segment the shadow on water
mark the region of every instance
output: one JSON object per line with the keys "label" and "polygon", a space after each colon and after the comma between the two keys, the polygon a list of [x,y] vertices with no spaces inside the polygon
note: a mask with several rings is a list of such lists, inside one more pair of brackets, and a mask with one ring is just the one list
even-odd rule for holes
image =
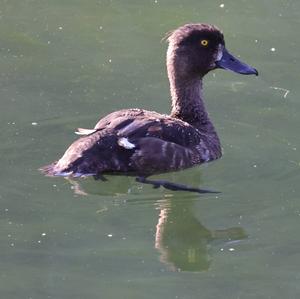
{"label": "shadow on water", "polygon": [[[150,197],[148,191],[145,196],[133,197],[126,199],[127,202],[133,204],[150,202],[159,212],[156,226],[154,246],[159,253],[159,260],[168,267],[171,271],[179,271],[198,272],[208,270],[212,262],[211,247],[217,245],[215,244],[237,241],[247,238],[245,230],[241,227],[233,227],[216,230],[210,229],[204,226],[199,220],[195,214],[195,203],[200,199],[207,199],[210,197],[187,192],[167,192],[163,192],[158,196],[154,194]],[[97,185],[91,180],[77,181],[70,181],[72,188],[77,195],[96,195],[98,192],[103,195],[103,190],[95,189]],[[141,187],[132,183],[132,178],[126,178],[128,184],[124,184],[124,177],[121,177],[122,184],[118,183],[118,179],[109,187],[107,184],[106,193],[115,191],[116,183],[123,186],[117,195],[129,193],[130,192],[141,195]]]}
{"label": "shadow on water", "polygon": [[202,173],[200,167],[195,167],[182,171],[165,173],[151,176],[147,179],[155,183],[144,183],[137,179],[136,175],[123,175],[111,173],[112,174],[104,174],[100,179],[94,180],[93,177],[79,178],[66,178],[75,194],[80,195],[92,195],[94,194],[102,196],[139,194],[141,197],[149,196],[148,190],[159,189],[154,192],[150,192],[152,196],[158,193],[156,192],[172,192],[179,195],[184,191],[180,190],[175,191],[174,189],[156,185],[155,182],[167,182],[171,184],[188,187],[194,190],[183,193],[182,194],[193,196],[199,194],[199,190],[203,191],[203,194],[207,193],[216,194],[221,193],[221,190],[217,190],[214,186],[202,186]]}

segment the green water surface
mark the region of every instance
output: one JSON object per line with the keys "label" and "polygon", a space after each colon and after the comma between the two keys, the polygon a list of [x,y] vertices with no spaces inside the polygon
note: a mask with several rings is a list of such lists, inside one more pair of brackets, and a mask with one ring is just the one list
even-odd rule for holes
{"label": "green water surface", "polygon": [[[200,0],[196,1],[158,0],[123,1],[119,0],[0,0],[0,121],[1,129],[0,241],[0,298],[17,299],[147,298],[209,299],[300,298],[300,156],[300,82],[300,2],[296,0]],[[205,80],[205,96],[208,109],[220,136],[225,153],[221,160],[189,170],[158,176],[173,181],[222,191],[216,196],[154,189],[127,177],[108,177],[109,182],[100,182],[89,179],[70,182],[61,178],[43,177],[37,169],[59,157],[70,143],[77,138],[73,133],[77,127],[92,128],[99,118],[114,110],[129,107],[140,107],[165,113],[170,111],[169,88],[165,70],[166,43],[161,41],[166,32],[188,22],[210,22],[223,29],[228,49],[259,70],[260,77],[243,76],[219,70],[208,75]]]}

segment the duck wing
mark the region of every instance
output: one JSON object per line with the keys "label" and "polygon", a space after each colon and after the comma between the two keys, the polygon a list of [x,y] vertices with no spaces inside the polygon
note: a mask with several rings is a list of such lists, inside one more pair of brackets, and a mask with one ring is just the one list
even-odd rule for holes
{"label": "duck wing", "polygon": [[184,168],[210,160],[209,152],[207,148],[205,140],[206,136],[198,130],[184,121],[154,112],[138,109],[128,109],[111,113],[99,121],[96,125],[94,129],[80,129],[84,136],[75,141],[67,150],[60,160],[42,169],[48,175],[76,176],[97,175],[104,172],[132,172],[140,174],[150,174],[175,170]]}
{"label": "duck wing", "polygon": [[116,131],[117,135],[121,137],[126,137],[130,139],[134,139],[146,137],[154,137],[184,146],[192,146],[200,143],[206,136],[188,123],[176,118],[170,117],[169,115],[161,114],[153,111],[149,111],[141,109],[125,109],[109,114],[98,122],[94,128],[94,130],[112,129],[112,130]]}

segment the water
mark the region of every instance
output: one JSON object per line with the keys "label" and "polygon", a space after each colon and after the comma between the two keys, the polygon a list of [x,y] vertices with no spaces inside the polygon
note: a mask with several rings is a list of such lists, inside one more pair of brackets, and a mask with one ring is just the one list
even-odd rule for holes
{"label": "water", "polygon": [[[300,160],[299,117],[299,47],[300,1],[169,1],[73,1],[1,0],[0,12],[0,85],[1,161],[0,212],[1,229],[0,290],[1,298],[60,298],[254,298],[300,298],[299,249],[300,206],[299,199]],[[92,127],[100,117],[114,110],[127,107],[140,107],[169,113],[169,93],[164,64],[166,44],[160,41],[165,32],[187,22],[211,22],[224,30],[228,49],[259,70],[260,77],[246,77],[223,71],[208,75],[205,81],[205,93],[208,108],[220,135],[224,149],[224,158],[209,165],[161,176],[170,180],[222,191],[219,195],[200,195],[183,192],[173,192],[140,185],[133,178],[111,177],[104,183],[90,179],[73,182],[41,176],[37,169],[58,157],[76,137],[73,132],[76,127]]]}

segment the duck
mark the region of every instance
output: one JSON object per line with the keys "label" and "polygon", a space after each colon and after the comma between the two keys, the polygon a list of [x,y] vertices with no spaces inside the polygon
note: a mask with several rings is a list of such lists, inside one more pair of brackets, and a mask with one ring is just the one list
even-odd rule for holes
{"label": "duck", "polygon": [[253,67],[241,61],[231,54],[225,46],[224,36],[221,30],[214,25],[203,23],[193,23],[184,25],[168,33],[165,39],[168,43],[166,59],[167,72],[170,85],[171,103],[171,111],[169,115],[137,108],[125,109],[113,112],[100,119],[93,129],[78,128],[76,132],[81,137],[70,145],[60,159],[39,169],[47,176],[59,176],[72,178],[92,176],[96,179],[106,180],[104,174],[131,175],[136,176],[136,180],[141,183],[152,184],[154,188],[162,187],[176,191],[180,190],[204,193],[210,191],[163,180],[152,180],[147,177],[156,174],[177,171],[219,159],[222,155],[222,149],[219,137],[206,109],[203,96],[203,78],[208,72],[218,69],[228,70],[243,75],[258,75],[258,71]]}

